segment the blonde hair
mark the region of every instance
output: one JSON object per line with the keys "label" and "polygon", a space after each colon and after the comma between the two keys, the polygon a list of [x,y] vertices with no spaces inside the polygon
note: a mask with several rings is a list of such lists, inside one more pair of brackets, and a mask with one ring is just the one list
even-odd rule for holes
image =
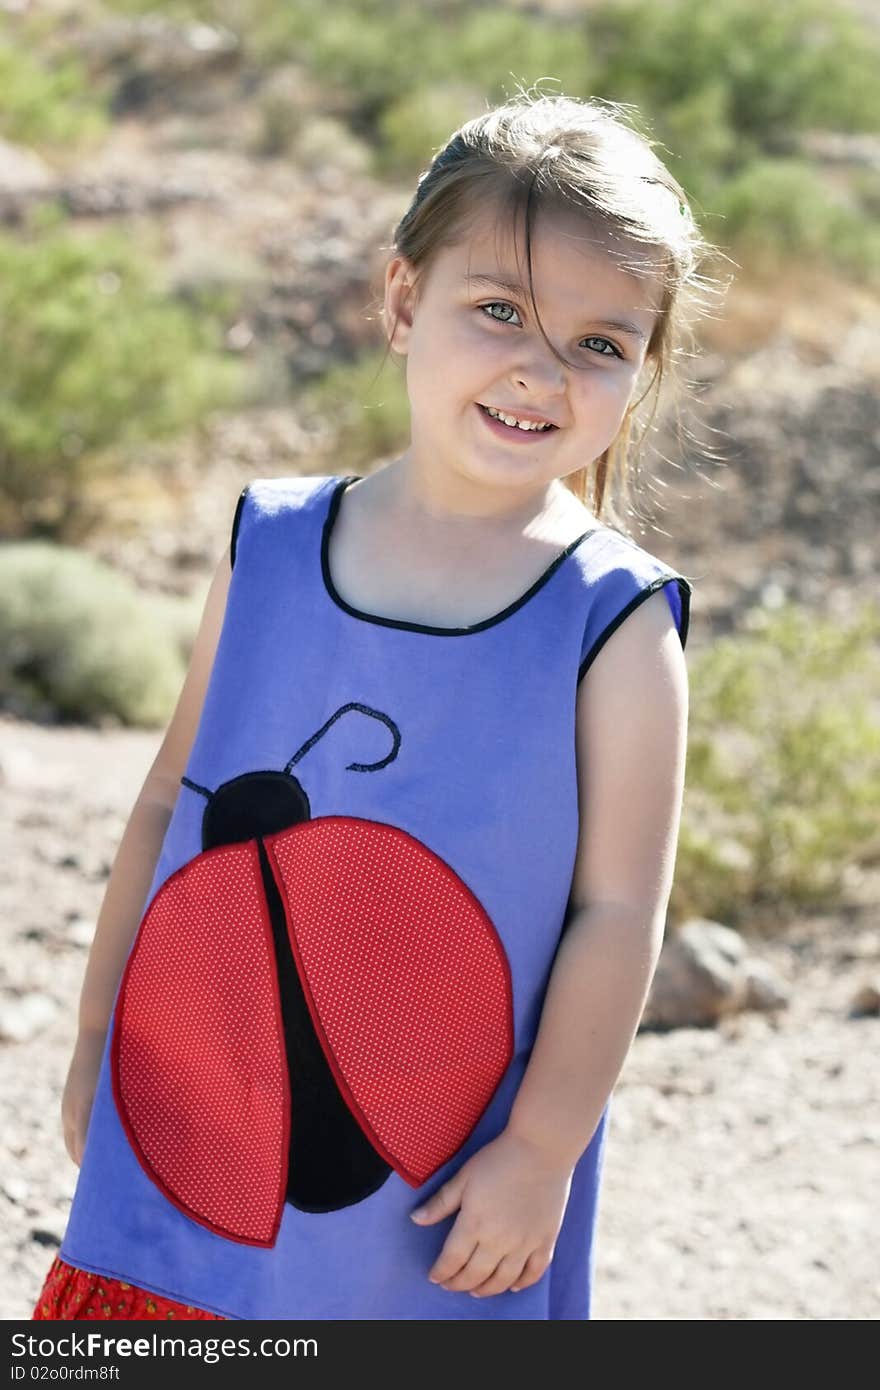
{"label": "blonde hair", "polygon": [[[499,226],[525,224],[526,261],[532,306],[537,318],[531,267],[531,234],[538,212],[577,212],[604,243],[644,243],[651,260],[642,254],[625,269],[657,277],[662,293],[645,360],[654,371],[644,395],[629,405],[617,435],[601,456],[562,480],[598,518],[623,526],[614,492],[620,493],[621,509],[630,502],[630,479],[637,471],[638,449],[653,420],[664,377],[672,377],[694,314],[720,286],[700,272],[703,259],[716,250],[700,233],[681,186],[653,151],[652,142],[623,121],[624,105],[525,91],[459,127],[419,177],[416,193],[394,231],[390,254],[405,256],[421,279],[440,250],[466,239],[473,220],[494,206]],[[637,438],[634,434],[634,412],[654,391],[654,409]],[[550,342],[539,321],[541,334],[559,360],[567,361]],[[386,327],[386,360],[392,332]]]}

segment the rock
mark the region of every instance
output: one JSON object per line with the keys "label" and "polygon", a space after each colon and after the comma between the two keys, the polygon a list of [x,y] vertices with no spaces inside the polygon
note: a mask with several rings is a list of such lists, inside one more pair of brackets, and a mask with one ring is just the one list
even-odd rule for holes
{"label": "rock", "polygon": [[746,963],[746,998],[744,1004],[745,1008],[762,1011],[770,1011],[788,1006],[790,996],[790,992],[785,984],[769,964],[756,958],[751,958]]}
{"label": "rock", "polygon": [[693,918],[665,941],[641,1026],[665,1028],[709,1025],[742,1010],[774,1011],[788,1006],[791,992],[778,974],[768,963],[747,954],[746,943],[739,933],[717,922]]}
{"label": "rock", "polygon": [[880,140],[873,132],[857,133],[817,130],[788,136],[790,143],[799,151],[818,162],[841,165],[860,166],[867,169],[880,170]]}
{"label": "rock", "polygon": [[22,1178],[15,1176],[11,1176],[0,1181],[0,1189],[10,1201],[19,1204],[27,1200],[31,1193],[30,1185]]}
{"label": "rock", "polygon": [[32,992],[17,998],[7,999],[0,1003],[0,1041],[13,1042],[24,1042],[31,1039],[51,1022],[57,1013],[57,1005],[54,999],[43,993]]}
{"label": "rock", "polygon": [[37,1244],[54,1248],[60,1247],[61,1243],[61,1236],[55,1231],[45,1226],[37,1226],[31,1228],[30,1235],[31,1239]]}
{"label": "rock", "polygon": [[17,221],[22,208],[33,194],[42,194],[52,189],[55,181],[52,170],[36,153],[0,139],[0,222]]}
{"label": "rock", "polygon": [[860,960],[869,960],[880,956],[880,932],[869,932],[860,937],[849,940],[840,947],[839,958],[842,962],[850,962]]}
{"label": "rock", "polygon": [[850,1017],[875,1017],[880,1015],[880,989],[875,982],[868,982],[859,988],[851,1001],[850,1010]]}
{"label": "rock", "polygon": [[91,919],[76,917],[69,922],[66,931],[66,938],[69,943],[78,947],[90,947],[94,937],[96,923]]}
{"label": "rock", "polygon": [[78,1171],[74,1168],[63,1171],[57,1175],[53,1191],[53,1195],[59,1203],[69,1204],[74,1196],[78,1178]]}
{"label": "rock", "polygon": [[211,71],[237,64],[241,58],[240,44],[235,34],[223,28],[200,23],[181,24],[157,14],[136,17],[114,17],[83,29],[77,37],[76,45],[81,57],[96,75],[109,70],[151,79],[164,86],[182,78],[193,80]]}
{"label": "rock", "polygon": [[52,169],[40,156],[33,151],[0,139],[0,182],[5,191],[50,187],[54,180]]}
{"label": "rock", "polygon": [[0,755],[0,783],[11,788],[29,788],[32,781],[32,775],[36,767],[36,760],[27,749],[19,749],[11,745],[4,746]]}
{"label": "rock", "polygon": [[742,937],[732,929],[711,921],[693,918],[664,942],[641,1025],[668,1028],[714,1024],[720,1017],[745,1007],[748,995],[748,973],[745,962],[746,948]]}

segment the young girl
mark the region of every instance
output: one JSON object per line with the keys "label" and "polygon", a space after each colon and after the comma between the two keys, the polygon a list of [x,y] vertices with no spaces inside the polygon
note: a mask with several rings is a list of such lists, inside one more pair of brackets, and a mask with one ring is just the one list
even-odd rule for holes
{"label": "young girl", "polygon": [[81,1170],[65,1236],[34,1318],[589,1319],[598,1192],[610,1096],[636,1031],[661,944],[675,858],[685,768],[690,581],[608,524],[610,484],[624,480],[631,423],[645,369],[668,370],[702,241],[679,186],[643,139],[598,103],[523,94],[464,125],[433,160],[397,230],[385,274],[383,320],[390,349],[405,357],[412,437],[405,454],[366,476],[255,479],[238,498],[228,555],[218,564],[178,707],[131,815],[107,889],[83,986],[78,1035],[62,1104],[66,1146]]}

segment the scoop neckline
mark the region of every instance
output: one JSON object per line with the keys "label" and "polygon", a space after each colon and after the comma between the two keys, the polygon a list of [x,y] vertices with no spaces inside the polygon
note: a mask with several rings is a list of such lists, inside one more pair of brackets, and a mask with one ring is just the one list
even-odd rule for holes
{"label": "scoop neckline", "polygon": [[339,608],[358,620],[382,626],[439,636],[464,636],[474,634],[500,624],[524,606],[549,580],[561,565],[587,537],[607,529],[600,524],[587,530],[570,542],[523,594],[499,612],[479,622],[464,627],[444,627],[420,623],[369,613],[347,602],[335,587],[329,564],[329,550],[332,531],[344,493],[351,484],[362,479],[362,475],[348,475],[331,480],[330,500],[322,530],[321,549],[321,572],[325,589],[329,597]]}

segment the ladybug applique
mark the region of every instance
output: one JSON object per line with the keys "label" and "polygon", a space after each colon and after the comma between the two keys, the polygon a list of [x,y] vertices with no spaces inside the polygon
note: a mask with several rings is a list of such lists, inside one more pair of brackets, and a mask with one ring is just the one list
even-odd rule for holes
{"label": "ladybug applique", "polygon": [[510,964],[498,933],[479,901],[449,865],[409,833],[391,824],[337,815],[311,819],[308,797],[291,770],[339,717],[353,710],[383,721],[393,735],[393,750],[377,764],[349,763],[350,771],[376,772],[397,758],[401,734],[390,717],[359,703],[340,707],[280,771],[247,772],[211,791],[183,777],[184,785],[205,797],[201,852],[162,883],[144,914],[123,974],[114,1016],[110,1064],[114,1102],[129,1140],[146,1174],[181,1211],[217,1234],[241,1243],[273,1247],[286,1201],[306,1212],[330,1212],[358,1202],[377,1190],[393,1171],[417,1188],[456,1153],[482,1116],[514,1054]]}

